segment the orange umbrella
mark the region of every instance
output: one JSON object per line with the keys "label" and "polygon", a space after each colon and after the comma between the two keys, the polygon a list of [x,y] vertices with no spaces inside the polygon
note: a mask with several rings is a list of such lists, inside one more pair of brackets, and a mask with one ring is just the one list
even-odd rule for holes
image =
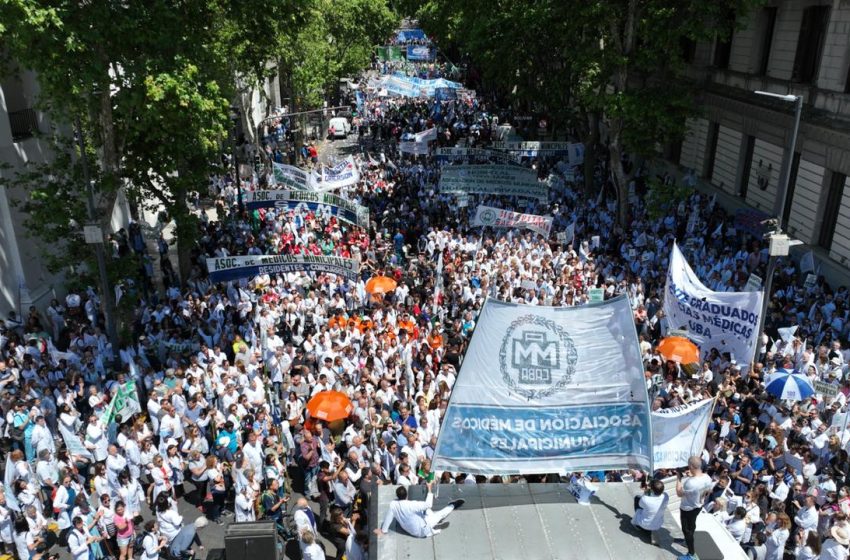
{"label": "orange umbrella", "polygon": [[320,420],[331,422],[349,417],[353,410],[353,406],[348,396],[343,393],[336,391],[322,391],[314,396],[306,405],[311,417]]}
{"label": "orange umbrella", "polygon": [[396,289],[397,283],[394,279],[384,276],[374,276],[367,281],[365,288],[367,293],[374,295],[379,294],[386,294]]}
{"label": "orange umbrella", "polygon": [[681,364],[699,363],[699,348],[685,337],[671,336],[662,340],[658,347],[660,353],[665,359],[674,361]]}

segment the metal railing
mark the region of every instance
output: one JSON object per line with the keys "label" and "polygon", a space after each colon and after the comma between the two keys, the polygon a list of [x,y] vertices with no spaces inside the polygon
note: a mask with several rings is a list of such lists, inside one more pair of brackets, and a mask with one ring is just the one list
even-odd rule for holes
{"label": "metal railing", "polygon": [[34,136],[39,130],[37,112],[31,108],[10,112],[8,114],[13,142],[18,142]]}

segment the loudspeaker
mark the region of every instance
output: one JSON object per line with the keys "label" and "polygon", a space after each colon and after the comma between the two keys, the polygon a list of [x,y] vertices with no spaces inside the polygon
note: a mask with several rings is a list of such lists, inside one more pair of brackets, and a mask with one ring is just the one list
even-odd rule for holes
{"label": "loudspeaker", "polygon": [[278,551],[277,543],[278,539],[276,528],[273,521],[233,523],[228,525],[225,537],[225,552],[227,560],[278,560],[281,556]]}

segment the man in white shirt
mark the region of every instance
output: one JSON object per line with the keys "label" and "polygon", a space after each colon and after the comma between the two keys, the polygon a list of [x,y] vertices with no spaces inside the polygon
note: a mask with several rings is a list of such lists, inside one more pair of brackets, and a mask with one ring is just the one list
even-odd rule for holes
{"label": "man in white shirt", "polygon": [[665,511],[669,498],[664,489],[664,483],[659,480],[653,480],[650,484],[648,492],[641,496],[635,498],[636,502],[635,514],[632,520],[632,524],[646,531],[652,532],[660,529],[663,524]]}
{"label": "man in white shirt", "polygon": [[681,525],[688,551],[687,555],[680,557],[685,560],[690,560],[695,557],[694,542],[694,535],[696,527],[696,521],[706,497],[714,486],[712,478],[702,472],[701,458],[693,455],[688,461],[688,471],[684,480],[679,476],[676,487],[677,496],[681,497],[680,509]]}
{"label": "man in white shirt", "polygon": [[805,498],[804,505],[798,512],[794,519],[795,524],[801,529],[808,532],[816,529],[818,524],[819,518],[815,503],[815,496],[811,495],[807,495]]}
{"label": "man in white shirt", "polygon": [[396,490],[397,499],[391,503],[381,527],[374,530],[378,537],[387,534],[394,519],[398,521],[399,526],[412,536],[421,538],[425,538],[438,534],[442,529],[438,527],[450,513],[463,505],[464,500],[460,499],[452,501],[448,506],[436,512],[432,511],[434,497],[432,491],[433,483],[428,482],[427,487],[428,493],[425,501],[407,501],[408,491],[403,485]]}

